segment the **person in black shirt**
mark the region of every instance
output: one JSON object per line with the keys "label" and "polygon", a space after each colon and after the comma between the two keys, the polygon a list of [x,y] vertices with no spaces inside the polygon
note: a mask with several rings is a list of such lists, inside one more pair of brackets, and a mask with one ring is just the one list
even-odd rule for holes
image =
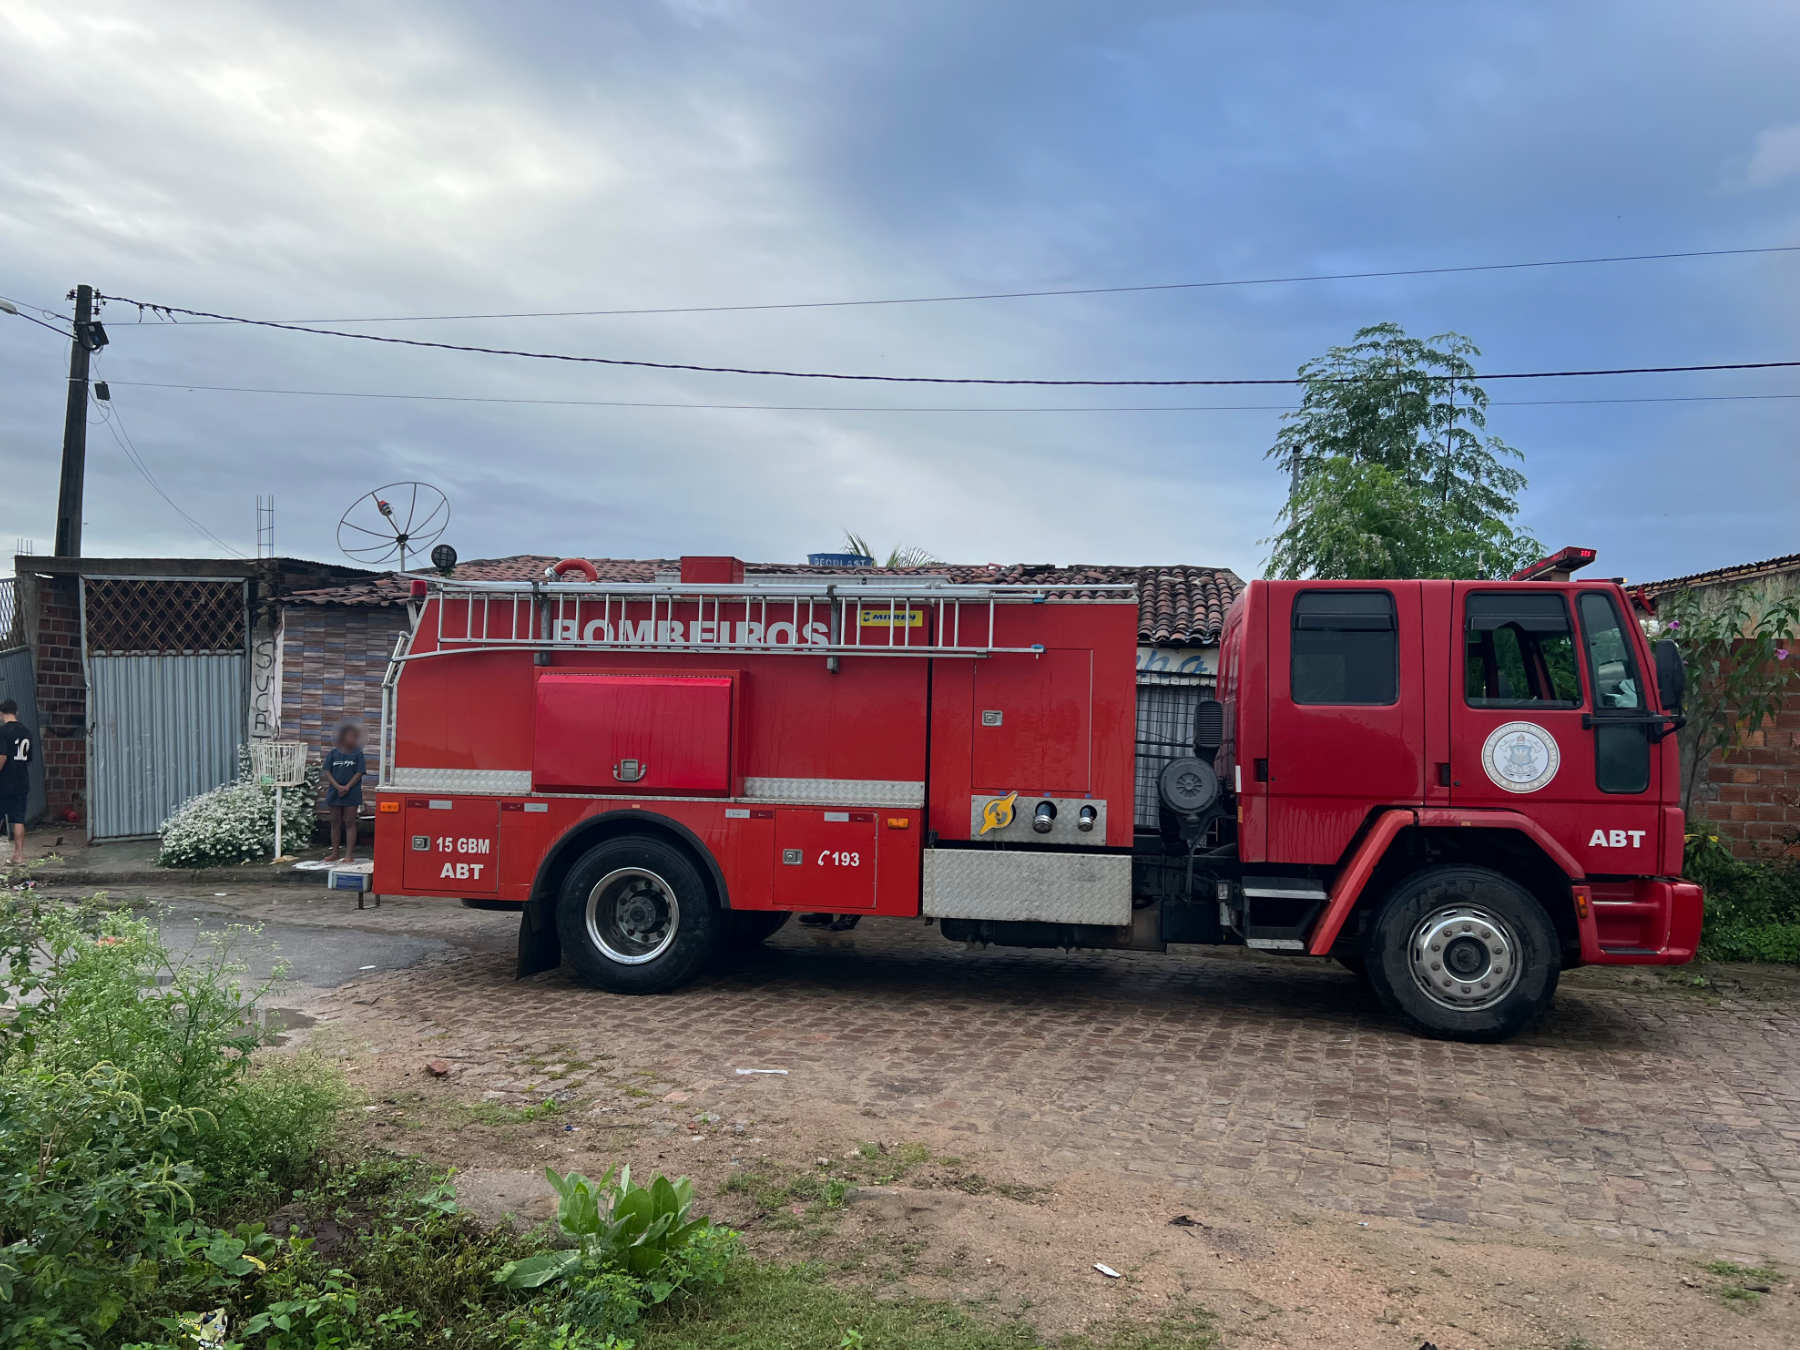
{"label": "person in black shirt", "polygon": [[331,835],[331,850],[326,856],[327,862],[339,860],[342,839],[342,862],[352,862],[359,828],[358,816],[363,799],[361,785],[366,769],[365,757],[360,745],[360,731],[354,724],[345,723],[339,729],[335,744],[326,751],[324,758],[326,785],[325,805],[329,819]]}
{"label": "person in black shirt", "polygon": [[25,819],[29,786],[29,764],[35,749],[32,732],[17,718],[17,703],[10,698],[0,701],[0,817],[4,819],[11,841],[11,861],[14,866],[25,863]]}

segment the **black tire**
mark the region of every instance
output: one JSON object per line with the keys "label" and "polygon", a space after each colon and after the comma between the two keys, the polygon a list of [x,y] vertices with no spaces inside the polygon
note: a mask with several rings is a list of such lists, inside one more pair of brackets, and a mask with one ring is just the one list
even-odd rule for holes
{"label": "black tire", "polygon": [[[684,850],[660,838],[630,834],[596,844],[573,865],[564,881],[555,912],[564,957],[583,981],[617,993],[645,994],[666,992],[687,982],[702,969],[719,945],[724,927],[696,865]],[[588,920],[591,900],[595,921]]]}
{"label": "black tire", "polygon": [[1551,1004],[1561,971],[1561,950],[1554,924],[1537,899],[1515,881],[1493,870],[1471,866],[1442,866],[1425,869],[1403,880],[1382,905],[1370,931],[1365,951],[1368,982],[1383,1004],[1422,1033],[1439,1038],[1483,1042],[1506,1040],[1532,1024]]}
{"label": "black tire", "polygon": [[792,916],[789,911],[730,910],[722,913],[723,943],[727,948],[745,949],[757,946],[780,930]]}

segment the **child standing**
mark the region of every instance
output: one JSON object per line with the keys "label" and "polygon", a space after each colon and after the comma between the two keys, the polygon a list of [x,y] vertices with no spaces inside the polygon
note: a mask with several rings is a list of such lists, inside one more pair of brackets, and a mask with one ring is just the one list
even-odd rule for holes
{"label": "child standing", "polygon": [[355,724],[346,723],[339,727],[335,743],[324,754],[324,771],[326,782],[325,805],[330,823],[331,849],[324,860],[331,862],[340,860],[340,839],[342,843],[341,861],[352,863],[359,828],[358,815],[363,801],[361,783],[366,771],[365,755],[360,746],[360,732]]}

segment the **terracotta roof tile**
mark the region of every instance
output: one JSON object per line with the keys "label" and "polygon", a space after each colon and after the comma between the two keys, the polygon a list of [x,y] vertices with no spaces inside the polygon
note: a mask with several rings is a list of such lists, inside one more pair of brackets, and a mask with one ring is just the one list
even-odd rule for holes
{"label": "terracotta roof tile", "polygon": [[[1139,642],[1165,646],[1206,645],[1217,643],[1226,610],[1245,585],[1231,570],[1193,565],[1158,566],[1015,564],[941,564],[895,570],[916,575],[943,576],[964,583],[1071,585],[1087,583],[1134,583],[1139,589]],[[291,593],[284,600],[294,604],[376,606],[402,604],[408,596],[409,580],[393,573],[366,582]],[[558,559],[549,555],[519,555],[458,563],[456,577],[467,580],[528,580],[539,577]],[[602,581],[648,582],[679,569],[679,559],[592,559]],[[849,569],[778,563],[746,563],[747,574],[838,575]]]}
{"label": "terracotta roof tile", "polygon": [[1800,569],[1800,552],[1756,562],[1737,564],[1708,571],[1642,584],[1641,589],[1651,594],[1698,585],[1716,584],[1747,579],[1771,573]]}

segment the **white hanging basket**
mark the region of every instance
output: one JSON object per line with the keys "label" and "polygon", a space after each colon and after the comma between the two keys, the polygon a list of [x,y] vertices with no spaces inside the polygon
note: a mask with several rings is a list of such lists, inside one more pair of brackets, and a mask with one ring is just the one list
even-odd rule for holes
{"label": "white hanging basket", "polygon": [[250,744],[252,770],[261,785],[278,787],[297,786],[305,782],[306,746],[303,742],[271,740],[252,740]]}

